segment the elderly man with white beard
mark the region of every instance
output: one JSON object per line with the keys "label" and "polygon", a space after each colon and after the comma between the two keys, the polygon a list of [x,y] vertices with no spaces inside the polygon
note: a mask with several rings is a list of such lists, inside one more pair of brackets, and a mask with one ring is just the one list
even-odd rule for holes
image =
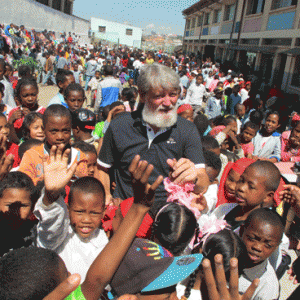
{"label": "elderly man with white beard", "polygon": [[[106,204],[110,203],[113,198],[127,199],[133,196],[131,181],[131,176],[128,170],[130,163],[137,154],[155,168],[150,177],[151,185],[159,175],[168,176],[178,184],[189,182],[195,183],[194,193],[205,193],[210,181],[205,171],[205,166],[200,136],[194,124],[177,115],[177,101],[180,94],[180,83],[179,76],[169,67],[154,63],[143,68],[138,79],[138,85],[141,103],[137,111],[130,113],[124,113],[114,119],[111,123],[105,134],[102,147],[98,159],[98,171],[96,176],[104,185],[106,193]],[[155,200],[159,207],[167,198],[167,193],[162,183],[155,193]],[[110,184],[113,180],[117,184],[112,196],[111,194]]]}

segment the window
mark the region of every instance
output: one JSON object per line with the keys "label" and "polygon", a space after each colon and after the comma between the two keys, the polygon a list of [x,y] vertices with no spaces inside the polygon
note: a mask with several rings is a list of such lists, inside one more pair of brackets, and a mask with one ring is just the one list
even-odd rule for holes
{"label": "window", "polygon": [[191,28],[195,28],[196,20],[196,18],[193,18],[191,24]]}
{"label": "window", "polygon": [[132,36],[133,32],[133,29],[126,29],[126,35],[128,35]]}
{"label": "window", "polygon": [[198,27],[202,26],[203,22],[203,14],[200,16],[198,16],[197,27]]}
{"label": "window", "polygon": [[186,22],[186,29],[189,29],[190,27],[190,20],[189,18]]}
{"label": "window", "polygon": [[272,8],[272,10],[286,7],[294,5],[297,5],[297,1],[299,0],[273,0],[271,10]]}
{"label": "window", "polygon": [[265,1],[266,0],[250,0],[248,3],[247,11],[246,13],[247,15],[256,14],[262,13],[264,9]]}
{"label": "window", "polygon": [[213,23],[220,23],[221,19],[221,10],[215,10],[214,13]]}
{"label": "window", "polygon": [[205,13],[204,21],[204,25],[209,25],[210,19],[210,13]]}
{"label": "window", "polygon": [[293,75],[291,83],[291,85],[296,87],[300,87],[300,56],[296,56],[295,61],[295,63]]}
{"label": "window", "polygon": [[48,0],[38,0],[36,1],[40,3],[48,6],[49,5]]}
{"label": "window", "polygon": [[53,0],[52,7],[53,8],[57,10],[60,10],[61,8],[61,0]]}
{"label": "window", "polygon": [[72,14],[71,13],[72,2],[67,0],[68,1],[65,1],[64,9],[64,13],[68,14]]}
{"label": "window", "polygon": [[235,9],[235,4],[231,4],[233,5],[227,5],[225,6],[224,21],[232,21],[234,19]]}
{"label": "window", "polygon": [[105,33],[106,31],[106,26],[99,26],[98,31],[101,33]]}

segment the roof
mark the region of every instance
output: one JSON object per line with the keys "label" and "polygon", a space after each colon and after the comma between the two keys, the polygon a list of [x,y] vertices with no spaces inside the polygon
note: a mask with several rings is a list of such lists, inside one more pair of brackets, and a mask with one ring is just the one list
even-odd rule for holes
{"label": "roof", "polygon": [[200,0],[200,1],[194,4],[188,8],[182,11],[183,15],[189,15],[201,10],[202,9],[216,2],[218,2],[218,0]]}

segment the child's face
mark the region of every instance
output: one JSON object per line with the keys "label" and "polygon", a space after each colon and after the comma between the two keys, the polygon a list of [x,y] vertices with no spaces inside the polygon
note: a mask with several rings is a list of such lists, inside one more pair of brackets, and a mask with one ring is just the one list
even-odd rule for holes
{"label": "child's face", "polygon": [[253,167],[249,166],[240,177],[240,178],[236,185],[235,195],[236,197],[236,202],[241,206],[253,207],[260,206],[266,203],[271,203],[275,192],[266,191],[265,183],[267,179],[264,175],[260,174]]}
{"label": "child's face", "polygon": [[58,84],[59,88],[63,90],[64,92],[65,90],[69,84],[74,83],[75,83],[75,79],[73,75],[69,75],[65,77],[65,81],[63,82],[59,82]]}
{"label": "child's face", "polygon": [[128,82],[131,87],[134,83],[133,77],[132,79],[131,77],[128,81]]}
{"label": "child's face", "polygon": [[92,176],[94,176],[95,168],[97,161],[97,155],[94,153],[85,153],[85,155],[87,159],[88,176],[94,177]]}
{"label": "child's face", "polygon": [[10,131],[10,129],[7,121],[5,117],[0,117],[0,134],[5,136],[7,137],[9,135]]}
{"label": "child's face", "polygon": [[20,90],[20,99],[23,106],[28,108],[31,109],[35,107],[37,103],[38,94],[38,90],[35,86],[29,85],[24,85],[26,86],[22,86]]}
{"label": "child's face", "polygon": [[271,134],[277,130],[280,126],[279,122],[279,118],[277,114],[272,114],[268,116],[265,123],[265,131],[269,134]]}
{"label": "child's face", "polygon": [[200,76],[196,78],[196,84],[199,85],[203,83],[203,78],[204,77]]}
{"label": "child's face", "polygon": [[48,122],[45,125],[45,132],[46,140],[51,146],[55,145],[58,146],[62,144],[65,146],[69,143],[71,135],[71,120],[67,117],[60,117],[54,116],[48,118]]}
{"label": "child's face", "polygon": [[78,71],[78,65],[77,64],[73,66],[74,71]]}
{"label": "child's face", "polygon": [[32,203],[30,197],[30,192],[26,190],[17,188],[10,188],[3,191],[3,195],[0,199],[0,210],[4,213],[8,211],[9,211],[9,209],[10,205],[16,202],[20,202],[21,203],[20,212],[20,216],[22,220],[26,220],[30,216],[32,209]]}
{"label": "child's face", "polygon": [[208,150],[214,153],[219,157],[220,155],[220,147],[216,148],[210,149]]}
{"label": "child's face", "polygon": [[104,213],[104,196],[97,193],[92,193],[84,192],[80,190],[76,190],[73,195],[72,203],[69,207],[70,222],[75,232],[82,238],[87,238],[100,226]]}
{"label": "child's face", "polygon": [[70,91],[67,98],[65,100],[69,108],[72,112],[82,107],[85,99],[85,97],[82,91],[73,90],[75,91]]}
{"label": "child's face", "polygon": [[232,169],[229,172],[225,182],[224,189],[226,194],[229,199],[234,199],[235,197],[235,195],[236,185],[240,178],[240,176],[237,172]]}
{"label": "child's face", "polygon": [[193,114],[193,110],[189,109],[190,110],[187,110],[181,113],[180,116],[192,122],[193,122],[194,119]]}
{"label": "child's face", "polygon": [[243,130],[242,134],[242,138],[245,143],[249,143],[254,138],[256,134],[256,130],[249,127],[247,127]]}
{"label": "child's face", "polygon": [[211,167],[208,167],[208,165],[205,169],[210,182],[210,184],[215,184],[216,182],[217,184],[216,179],[219,173],[219,171]]}
{"label": "child's face", "polygon": [[30,136],[32,139],[36,139],[42,141],[44,141],[45,137],[45,135],[43,127],[43,123],[42,119],[38,118],[29,126],[30,132]]}
{"label": "child's face", "polygon": [[232,127],[232,129],[231,129],[234,133],[236,136],[238,128],[237,127],[237,122],[235,121],[231,121],[228,125],[230,124]]}
{"label": "child's face", "polygon": [[279,229],[274,226],[270,224],[266,224],[263,220],[259,221],[254,219],[247,228],[243,231],[242,239],[246,247],[249,259],[253,265],[259,264],[269,258],[279,245],[281,241],[281,233]]}
{"label": "child's face", "polygon": [[221,151],[222,150],[226,150],[229,149],[229,142],[227,137],[221,145],[220,146]]}
{"label": "child's face", "polygon": [[245,106],[243,105],[238,105],[236,109],[236,114],[238,118],[242,118],[245,114]]}
{"label": "child's face", "polygon": [[96,72],[95,75],[96,79],[99,79],[100,77],[100,72]]}
{"label": "child's face", "polygon": [[293,146],[298,147],[299,147],[300,143],[300,122],[292,131],[290,137],[290,141]]}

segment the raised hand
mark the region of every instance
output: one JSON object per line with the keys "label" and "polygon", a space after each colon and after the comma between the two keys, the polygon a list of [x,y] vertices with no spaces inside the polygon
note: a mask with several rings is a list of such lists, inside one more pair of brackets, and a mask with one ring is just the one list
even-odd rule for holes
{"label": "raised hand", "polygon": [[134,203],[143,205],[149,208],[152,206],[154,199],[154,193],[158,186],[162,183],[163,179],[162,175],[159,176],[151,186],[148,182],[150,176],[154,168],[153,165],[147,163],[147,161],[141,161],[139,155],[136,155],[131,164],[129,168],[129,172],[131,173],[132,177],[132,184],[134,196]]}
{"label": "raised hand", "polygon": [[81,279],[79,274],[74,274],[70,276],[65,280],[48,295],[44,298],[42,299],[45,300],[60,300],[69,299],[68,297],[80,284],[80,279]]}
{"label": "raised hand", "polygon": [[3,135],[0,135],[0,180],[2,180],[11,169],[14,161],[14,156],[11,154],[10,153],[7,157],[6,154],[6,147],[7,137]]}
{"label": "raised hand", "polygon": [[51,196],[55,197],[59,196],[60,191],[68,184],[72,177],[76,169],[78,163],[75,161],[69,169],[68,166],[68,162],[70,151],[70,149],[68,149],[63,152],[64,148],[64,145],[60,145],[59,147],[53,145],[50,151],[50,156],[46,155],[43,158],[44,176],[44,180],[46,192],[51,194]]}
{"label": "raised hand", "polygon": [[238,261],[235,257],[230,260],[230,274],[229,287],[228,289],[223,264],[223,258],[221,254],[217,254],[215,257],[215,277],[213,273],[209,259],[204,259],[202,263],[205,281],[207,286],[208,294],[208,300],[250,300],[256,289],[259,283],[259,279],[255,279],[245,293],[242,295],[239,294],[238,281],[239,276],[238,271]]}

